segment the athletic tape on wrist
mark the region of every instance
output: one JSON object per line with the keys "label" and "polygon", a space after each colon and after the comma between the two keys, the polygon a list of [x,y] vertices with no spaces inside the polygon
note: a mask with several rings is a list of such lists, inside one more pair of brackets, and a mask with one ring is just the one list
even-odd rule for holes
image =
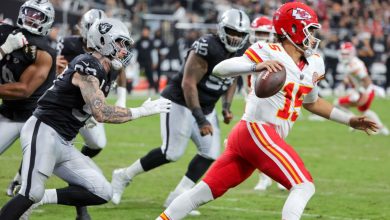
{"label": "athletic tape on wrist", "polygon": [[334,107],[331,112],[329,118],[330,120],[344,124],[349,126],[350,125],[350,121],[353,116],[344,112],[343,111],[339,109]]}

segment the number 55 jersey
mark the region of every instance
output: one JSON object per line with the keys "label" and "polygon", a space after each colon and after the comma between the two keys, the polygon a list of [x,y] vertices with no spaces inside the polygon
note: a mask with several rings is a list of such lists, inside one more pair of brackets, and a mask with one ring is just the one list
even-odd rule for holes
{"label": "number 55 jersey", "polygon": [[283,48],[280,44],[270,44],[257,42],[245,51],[245,55],[251,62],[258,63],[270,60],[276,60],[280,62],[284,65],[287,74],[285,83],[282,89],[276,94],[268,98],[258,98],[254,93],[254,88],[257,75],[255,73],[251,78],[251,91],[247,98],[245,112],[242,119],[251,122],[262,122],[273,126],[277,132],[282,138],[286,138],[294,123],[297,119],[300,113],[301,109],[303,103],[311,103],[317,101],[318,93],[317,82],[324,78],[325,69],[323,60],[319,55],[315,54],[296,64]]}

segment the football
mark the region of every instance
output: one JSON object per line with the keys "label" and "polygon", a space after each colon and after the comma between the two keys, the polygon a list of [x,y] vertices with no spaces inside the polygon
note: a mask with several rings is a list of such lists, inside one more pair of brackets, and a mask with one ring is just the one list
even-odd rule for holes
{"label": "football", "polygon": [[286,80],[286,71],[284,67],[283,68],[283,69],[277,72],[271,73],[267,70],[262,70],[264,71],[260,72],[255,84],[255,93],[257,97],[262,98],[266,98],[272,96],[278,92],[283,86]]}

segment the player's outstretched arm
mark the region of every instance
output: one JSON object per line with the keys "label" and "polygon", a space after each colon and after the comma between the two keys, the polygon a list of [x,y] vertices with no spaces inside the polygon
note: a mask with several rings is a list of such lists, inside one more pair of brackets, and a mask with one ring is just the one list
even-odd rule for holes
{"label": "player's outstretched arm", "polygon": [[283,65],[279,61],[273,60],[269,60],[259,63],[255,63],[250,60],[245,56],[239,57],[234,57],[223,61],[216,65],[213,70],[212,74],[223,78],[251,74],[255,72],[260,72],[266,69],[270,72],[276,72],[283,69]]}
{"label": "player's outstretched arm", "polygon": [[169,112],[171,105],[171,101],[164,99],[159,99],[151,101],[150,98],[143,103],[143,105],[137,108],[124,108],[116,106],[107,105],[104,94],[99,87],[99,82],[97,78],[93,76],[89,75],[81,75],[76,72],[72,80],[72,83],[79,87],[85,102],[90,108],[93,116],[98,122],[113,123],[122,123],[142,117],[165,112]]}
{"label": "player's outstretched arm", "polygon": [[356,129],[365,131],[368,135],[371,132],[376,132],[380,127],[373,121],[364,116],[357,117],[346,113],[335,107],[331,104],[322,98],[318,97],[316,101],[311,103],[303,103],[304,108],[313,113],[333,121],[343,124],[347,125]]}
{"label": "player's outstretched arm", "polygon": [[18,82],[4,84],[0,85],[0,98],[9,99],[22,99],[30,97],[35,91],[37,89],[44,83],[47,78],[51,68],[53,61],[50,55],[45,51],[37,50],[36,58],[35,62],[26,68],[22,74]]}

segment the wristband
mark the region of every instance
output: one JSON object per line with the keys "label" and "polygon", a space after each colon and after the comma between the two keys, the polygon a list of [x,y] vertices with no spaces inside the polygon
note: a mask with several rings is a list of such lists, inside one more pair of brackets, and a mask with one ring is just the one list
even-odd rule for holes
{"label": "wristband", "polygon": [[192,110],[192,114],[196,120],[197,123],[199,127],[200,127],[206,123],[207,121],[207,120],[204,114],[203,113],[202,109],[199,107],[197,107]]}
{"label": "wristband", "polygon": [[137,107],[139,108],[129,108],[130,112],[131,110],[131,116],[132,114],[131,118],[132,120],[142,117],[146,115],[145,112],[146,114],[145,110],[146,112],[145,108],[141,107]]}
{"label": "wristband", "polygon": [[257,63],[254,63],[251,68],[252,72],[256,72]]}
{"label": "wristband", "polygon": [[126,107],[126,98],[127,92],[126,88],[122,87],[117,87],[117,100],[115,104],[116,104],[116,106],[122,107]]}
{"label": "wristband", "polygon": [[349,126],[350,125],[350,121],[353,116],[353,115],[348,114],[339,109],[335,107],[334,107],[331,112],[329,118],[330,120],[344,124]]}

